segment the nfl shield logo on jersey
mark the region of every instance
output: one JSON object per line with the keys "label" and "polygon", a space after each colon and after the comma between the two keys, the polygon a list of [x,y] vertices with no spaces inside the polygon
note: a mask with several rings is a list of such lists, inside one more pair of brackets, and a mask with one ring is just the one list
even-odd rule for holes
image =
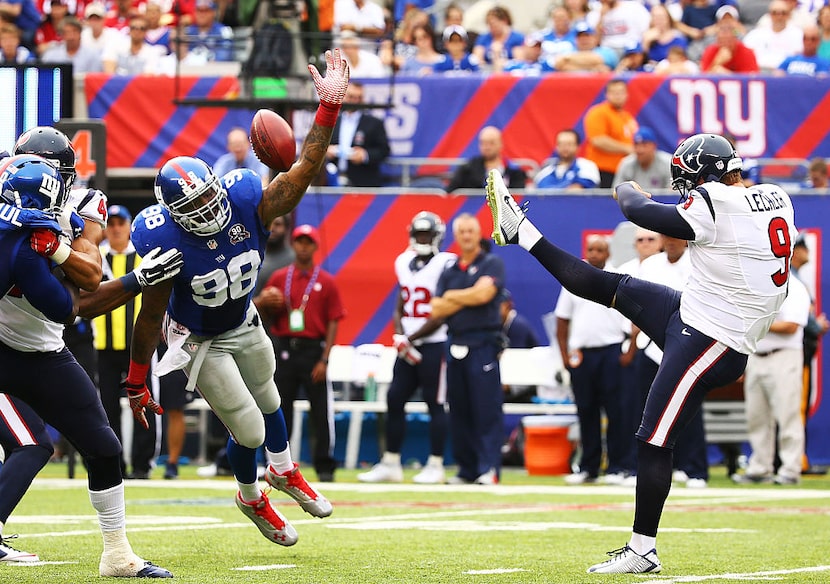
{"label": "nfl shield logo on jersey", "polygon": [[229,237],[231,244],[236,244],[240,243],[246,239],[250,237],[250,233],[246,230],[243,224],[238,223],[231,226],[228,232]]}
{"label": "nfl shield logo on jersey", "polygon": [[215,239],[212,239],[208,240],[207,245],[210,250],[216,250],[218,246],[218,244],[216,240]]}

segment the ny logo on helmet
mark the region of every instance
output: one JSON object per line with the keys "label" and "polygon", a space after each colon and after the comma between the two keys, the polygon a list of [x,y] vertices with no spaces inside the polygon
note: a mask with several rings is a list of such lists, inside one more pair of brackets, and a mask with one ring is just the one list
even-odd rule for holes
{"label": "ny logo on helmet", "polygon": [[63,186],[61,183],[56,177],[43,173],[42,180],[39,190],[40,193],[48,197],[53,201],[59,201]]}

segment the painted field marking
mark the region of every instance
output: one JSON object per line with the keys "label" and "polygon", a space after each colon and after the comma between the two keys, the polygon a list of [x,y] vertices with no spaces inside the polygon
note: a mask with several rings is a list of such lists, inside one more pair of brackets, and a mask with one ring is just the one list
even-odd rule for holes
{"label": "painted field marking", "polygon": [[529,572],[525,569],[515,568],[502,568],[500,569],[476,570],[471,570],[462,572],[463,574],[474,575],[484,575],[505,574],[523,572]]}
{"label": "painted field marking", "polygon": [[264,571],[273,570],[288,569],[297,568],[297,564],[277,564],[273,565],[251,566],[246,566],[234,568],[231,568],[231,570],[238,571]]}
{"label": "painted field marking", "polygon": [[801,573],[810,573],[830,571],[830,566],[816,566],[809,567],[781,570],[752,572],[705,575],[667,576],[641,582],[641,584],[679,584],[691,582],[701,582],[715,580],[742,580],[753,581],[764,580],[777,581],[784,580],[783,576]]}

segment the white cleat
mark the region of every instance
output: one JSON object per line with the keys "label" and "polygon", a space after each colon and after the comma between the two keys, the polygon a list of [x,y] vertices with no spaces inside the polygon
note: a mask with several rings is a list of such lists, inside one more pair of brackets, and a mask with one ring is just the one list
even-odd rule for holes
{"label": "white cleat", "polygon": [[[399,483],[403,481],[403,470],[401,464],[396,464],[380,462],[376,464],[367,472],[358,474],[357,477],[360,482],[371,483]],[[426,467],[419,475],[426,471]]]}
{"label": "white cleat", "polygon": [[300,504],[303,510],[316,517],[323,518],[332,514],[333,508],[330,502],[320,493],[306,482],[295,461],[293,469],[284,473],[277,473],[273,466],[269,465],[265,472],[265,481],[274,488],[287,494]]}
{"label": "white cleat", "polygon": [[110,553],[106,553],[102,555],[99,565],[99,575],[106,577],[124,577],[147,578],[173,578],[173,574],[167,570],[141,558],[132,553],[126,554]]}
{"label": "white cleat", "polygon": [[622,548],[606,553],[612,558],[601,563],[592,566],[586,571],[589,573],[656,573],[661,571],[662,566],[657,556],[656,549],[653,549],[644,555],[637,554],[627,545]]}
{"label": "white cleat", "polygon": [[238,491],[235,501],[238,508],[258,527],[260,531],[268,540],[283,546],[292,546],[298,541],[298,535],[295,529],[288,522],[271,504],[266,494],[262,493],[261,499],[253,503],[243,502],[241,495]]}
{"label": "white cleat", "polygon": [[413,478],[413,482],[419,484],[444,484],[446,480],[445,470],[443,465],[436,465],[428,464],[417,474]]}
{"label": "white cleat", "polygon": [[39,562],[39,557],[35,554],[18,550],[9,545],[9,540],[18,538],[17,534],[4,537],[0,534],[0,562],[14,562],[18,563],[29,562]]}
{"label": "white cleat", "polygon": [[518,243],[518,227],[525,218],[524,212],[509,192],[498,170],[494,169],[488,173],[486,187],[486,199],[492,215],[494,228],[492,237],[496,244],[500,246]]}

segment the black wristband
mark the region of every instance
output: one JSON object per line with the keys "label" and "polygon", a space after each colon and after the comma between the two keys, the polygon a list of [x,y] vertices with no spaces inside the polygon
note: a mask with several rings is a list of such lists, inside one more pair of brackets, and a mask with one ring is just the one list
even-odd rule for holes
{"label": "black wristband", "polygon": [[122,283],[123,288],[128,291],[137,293],[141,291],[141,286],[139,283],[137,276],[132,272],[130,272],[125,275],[119,278]]}

